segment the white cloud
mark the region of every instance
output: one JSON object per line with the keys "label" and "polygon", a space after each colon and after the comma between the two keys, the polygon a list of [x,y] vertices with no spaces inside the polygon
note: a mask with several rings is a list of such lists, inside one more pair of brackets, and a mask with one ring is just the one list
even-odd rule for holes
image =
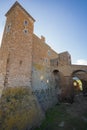
{"label": "white cloud", "polygon": [[78,59],[80,60],[77,60],[75,64],[80,65],[87,65],[87,60],[83,59]]}

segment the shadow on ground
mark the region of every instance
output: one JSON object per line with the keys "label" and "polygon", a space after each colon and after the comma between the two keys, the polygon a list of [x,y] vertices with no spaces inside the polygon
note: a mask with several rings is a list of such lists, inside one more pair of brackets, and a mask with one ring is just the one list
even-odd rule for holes
{"label": "shadow on ground", "polygon": [[48,110],[46,114],[46,118],[42,124],[39,128],[31,129],[34,130],[87,130],[87,97],[83,97],[82,95],[77,95],[75,98],[75,102],[73,104],[65,103],[58,104],[54,107]]}

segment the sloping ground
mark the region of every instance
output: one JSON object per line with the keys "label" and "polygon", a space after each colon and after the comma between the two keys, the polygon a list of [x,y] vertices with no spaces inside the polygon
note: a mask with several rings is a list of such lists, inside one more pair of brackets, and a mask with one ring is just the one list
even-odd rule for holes
{"label": "sloping ground", "polygon": [[73,104],[63,103],[57,105],[53,108],[48,110],[46,114],[46,118],[42,124],[39,128],[33,129],[34,130],[87,130],[87,97],[83,97],[83,95],[80,95],[75,97],[75,102]]}

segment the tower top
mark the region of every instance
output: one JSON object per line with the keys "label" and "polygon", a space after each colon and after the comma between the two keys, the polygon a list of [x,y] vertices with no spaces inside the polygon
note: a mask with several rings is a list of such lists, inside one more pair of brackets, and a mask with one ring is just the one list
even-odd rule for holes
{"label": "tower top", "polygon": [[13,5],[8,11],[5,15],[6,16],[17,6],[19,6],[22,10],[23,11],[35,22],[35,20],[24,8],[16,1]]}

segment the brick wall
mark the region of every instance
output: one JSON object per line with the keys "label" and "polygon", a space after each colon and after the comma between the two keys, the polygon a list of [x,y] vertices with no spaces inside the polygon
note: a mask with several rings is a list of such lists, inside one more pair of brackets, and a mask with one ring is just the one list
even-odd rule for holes
{"label": "brick wall", "polygon": [[53,59],[58,57],[58,55],[51,47],[46,44],[46,43],[42,38],[41,36],[41,39],[39,38],[34,34],[33,37],[33,63],[36,63],[34,64],[38,63],[45,66],[50,66],[50,59]]}
{"label": "brick wall", "polygon": [[[5,82],[6,86],[31,86],[31,77],[32,59],[32,43],[33,25],[34,21],[18,6],[15,6],[15,8],[12,8],[11,11],[6,14],[7,19],[6,22],[5,28],[3,36],[2,44],[1,48],[3,53],[3,63],[4,69],[3,67],[2,72],[4,71]],[[27,21],[27,23],[23,23],[26,21]]]}
{"label": "brick wall", "polygon": [[52,74],[50,66],[50,60],[54,58],[57,58],[58,56],[58,54],[54,51],[51,49],[51,47],[46,44],[45,39],[45,38],[41,36],[41,38],[38,38],[34,33],[33,38],[33,58],[32,75],[32,85],[34,92],[37,97],[40,104],[43,110],[45,110],[58,102],[57,91],[55,87],[55,81],[53,81]]}
{"label": "brick wall", "polygon": [[66,65],[71,65],[71,55],[66,51],[67,52],[63,52],[58,55],[59,56],[59,60],[58,58],[59,61],[59,65],[61,66]]}

